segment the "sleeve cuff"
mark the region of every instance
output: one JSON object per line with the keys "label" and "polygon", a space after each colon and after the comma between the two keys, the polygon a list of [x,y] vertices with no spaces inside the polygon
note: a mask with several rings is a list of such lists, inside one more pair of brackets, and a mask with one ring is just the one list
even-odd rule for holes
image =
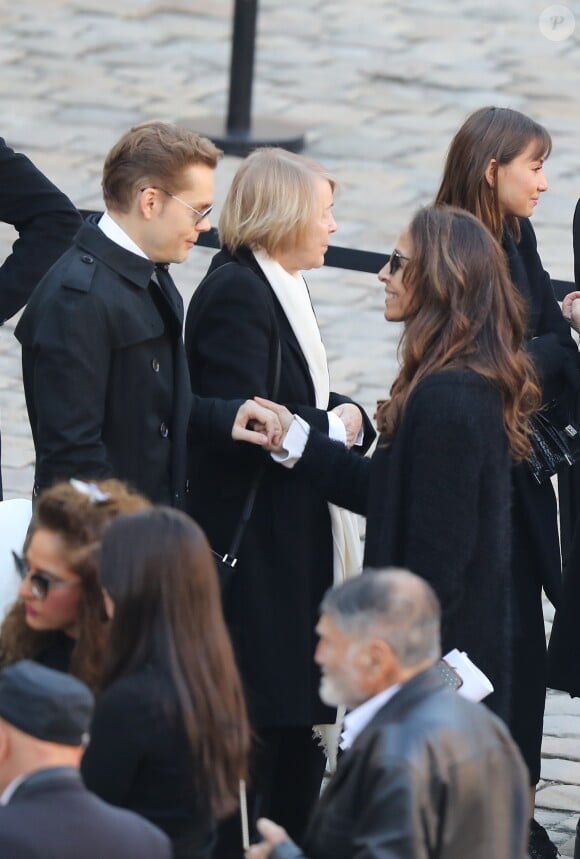
{"label": "sleeve cuff", "polygon": [[339,416],[331,411],[327,413],[329,427],[328,434],[331,439],[341,442],[346,445],[347,438],[345,426]]}
{"label": "sleeve cuff", "polygon": [[295,415],[293,421],[286,435],[282,452],[278,453],[271,453],[272,459],[276,462],[283,465],[288,468],[292,468],[298,462],[302,455],[306,446],[310,431],[310,425],[299,416]]}

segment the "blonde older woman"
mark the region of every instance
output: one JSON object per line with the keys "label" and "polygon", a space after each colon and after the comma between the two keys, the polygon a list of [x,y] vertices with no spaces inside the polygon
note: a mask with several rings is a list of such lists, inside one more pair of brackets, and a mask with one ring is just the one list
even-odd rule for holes
{"label": "blonde older woman", "polygon": [[[251,720],[259,738],[252,780],[255,812],[283,820],[286,829],[299,839],[320,785],[324,760],[312,737],[312,725],[334,721],[334,713],[318,699],[319,673],[313,662],[318,605],[328,585],[360,567],[358,533],[351,516],[335,508],[293,471],[278,468],[262,450],[235,443],[208,442],[191,434],[189,448],[189,511],[205,530],[215,551],[228,552],[251,485],[261,470],[253,511],[242,538],[237,564],[225,591],[225,612],[245,686]],[[279,149],[259,149],[238,167],[218,224],[222,246],[192,300],[187,314],[185,340],[193,391],[200,396],[242,398],[273,395],[310,424],[362,452],[370,445],[375,433],[364,412],[347,398],[330,392],[326,356],[302,271],[320,267],[336,225],[333,215],[334,177],[317,163]],[[236,848],[223,846],[221,856]]]}

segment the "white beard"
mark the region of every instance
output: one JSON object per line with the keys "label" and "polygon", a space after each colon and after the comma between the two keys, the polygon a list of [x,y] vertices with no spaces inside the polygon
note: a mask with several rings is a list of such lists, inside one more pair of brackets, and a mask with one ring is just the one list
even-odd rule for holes
{"label": "white beard", "polygon": [[319,696],[322,702],[328,706],[335,707],[343,705],[344,703],[342,691],[333,678],[323,675],[320,682],[319,689]]}

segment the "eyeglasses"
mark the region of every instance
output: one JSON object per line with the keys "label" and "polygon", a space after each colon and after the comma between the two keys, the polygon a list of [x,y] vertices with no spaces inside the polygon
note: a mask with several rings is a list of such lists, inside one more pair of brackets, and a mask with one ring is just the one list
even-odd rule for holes
{"label": "eyeglasses", "polygon": [[[209,216],[213,208],[213,204],[202,211],[200,211],[185,201],[162,188],[158,186],[148,186],[155,190],[159,190],[171,198],[177,201],[194,213],[196,217],[194,223],[196,225]],[[140,193],[144,192],[148,188],[140,188]]]}
{"label": "eyeglasses", "polygon": [[45,600],[52,588],[67,588],[78,585],[78,581],[64,581],[51,578],[46,574],[41,572],[31,573],[26,562],[25,558],[12,551],[12,553],[16,568],[22,580],[28,579],[31,591],[34,597],[40,600]]}
{"label": "eyeglasses", "polygon": [[390,256],[389,261],[389,272],[392,277],[401,269],[401,260],[409,261],[410,258],[403,255],[397,250],[393,250]]}

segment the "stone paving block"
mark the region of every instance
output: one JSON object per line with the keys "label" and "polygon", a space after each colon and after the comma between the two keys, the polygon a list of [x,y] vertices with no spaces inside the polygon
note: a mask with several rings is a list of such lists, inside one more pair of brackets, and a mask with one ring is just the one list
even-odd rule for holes
{"label": "stone paving block", "polygon": [[545,711],[547,715],[567,715],[580,716],[580,698],[571,698],[568,693],[556,691],[552,691],[547,695],[546,704],[546,709]]}
{"label": "stone paving block", "polygon": [[577,820],[576,816],[570,816],[569,812],[562,810],[538,809],[535,815],[536,818],[540,824],[553,830],[558,829],[570,828],[570,820]]}
{"label": "stone paving block", "polygon": [[576,785],[550,785],[538,791],[536,795],[536,806],[545,809],[567,810],[576,812],[580,812],[580,791]]}
{"label": "stone paving block", "polygon": [[559,758],[545,759],[542,760],[541,774],[543,779],[552,782],[557,782],[570,785],[580,785],[580,762],[576,761],[571,761]]}
{"label": "stone paving block", "polygon": [[570,761],[580,762],[580,729],[578,735],[573,737],[564,738],[560,737],[552,737],[545,734],[543,738],[542,747],[542,754],[543,758],[564,758]]}
{"label": "stone paving block", "polygon": [[547,714],[544,719],[544,733],[551,736],[560,737],[569,737],[580,736],[580,725],[576,716],[570,715],[553,715]]}

